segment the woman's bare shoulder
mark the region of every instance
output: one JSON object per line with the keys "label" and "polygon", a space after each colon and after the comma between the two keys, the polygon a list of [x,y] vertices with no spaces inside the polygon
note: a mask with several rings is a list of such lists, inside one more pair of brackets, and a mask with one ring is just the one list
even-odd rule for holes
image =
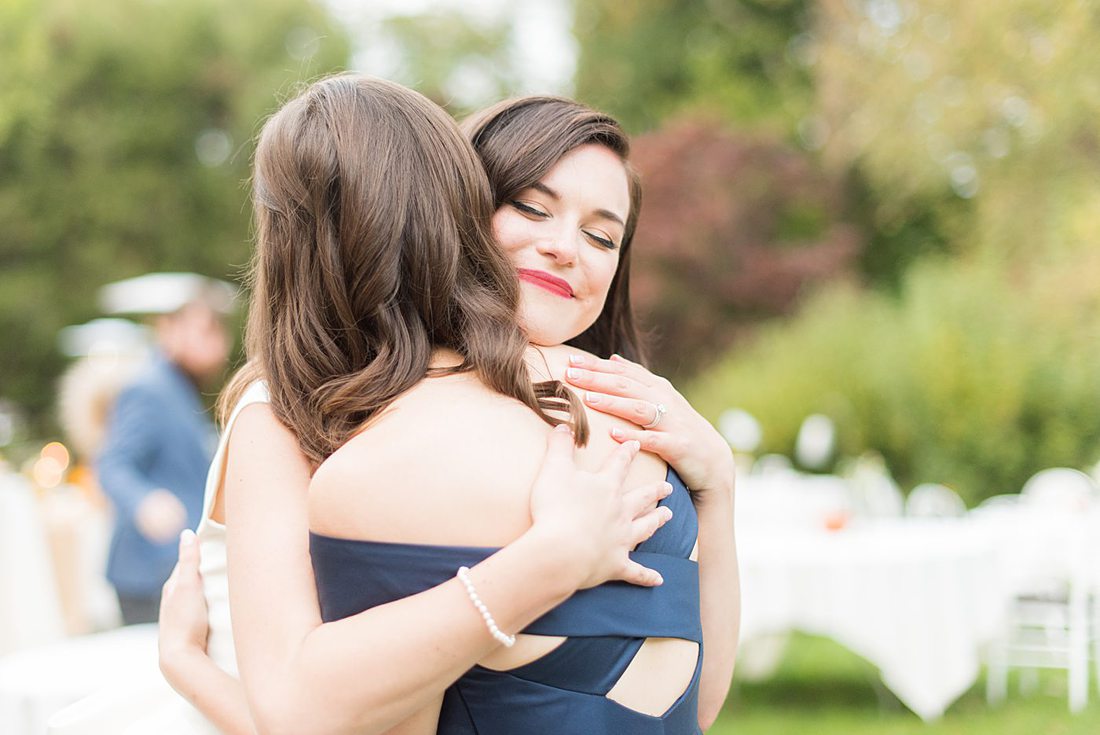
{"label": "woman's bare shoulder", "polygon": [[489,390],[476,381],[455,379],[431,379],[404,395],[323,463],[314,475],[310,488],[311,526],[316,530],[331,535],[394,541],[475,545],[496,545],[509,542],[529,525],[529,492],[541,460],[549,427],[524,405]]}

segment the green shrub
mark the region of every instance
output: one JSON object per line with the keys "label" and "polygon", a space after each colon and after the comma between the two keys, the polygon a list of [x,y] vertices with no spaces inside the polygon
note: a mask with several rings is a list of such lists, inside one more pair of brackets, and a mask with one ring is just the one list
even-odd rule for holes
{"label": "green shrub", "polygon": [[837,286],[809,300],[796,320],[764,330],[750,346],[736,350],[689,389],[689,396],[711,419],[733,405],[751,411],[765,427],[764,450],[790,454],[801,422],[809,413],[822,412],[837,421],[841,457],[877,449],[905,488],[921,482],[941,482],[955,488],[970,505],[993,494],[1018,491],[1032,473],[1049,466],[1087,466],[1100,457],[1100,291],[1088,274],[1098,259],[1095,254],[1083,262],[1080,255],[1038,267],[1023,276],[994,261],[934,261],[918,264],[907,274],[898,297]]}

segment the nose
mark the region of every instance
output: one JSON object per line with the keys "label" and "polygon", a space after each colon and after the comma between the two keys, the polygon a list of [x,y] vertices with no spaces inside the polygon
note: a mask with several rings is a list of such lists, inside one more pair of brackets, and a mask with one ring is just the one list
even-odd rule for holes
{"label": "nose", "polygon": [[579,232],[571,232],[566,228],[559,228],[554,232],[548,232],[546,237],[539,241],[536,246],[537,251],[542,255],[552,259],[560,266],[571,266],[576,263],[579,247]]}

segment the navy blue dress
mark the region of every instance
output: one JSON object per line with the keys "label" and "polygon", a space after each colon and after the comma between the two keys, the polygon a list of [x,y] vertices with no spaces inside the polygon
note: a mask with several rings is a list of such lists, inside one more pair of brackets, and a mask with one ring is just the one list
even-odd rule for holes
{"label": "navy blue dress", "polygon": [[[661,504],[673,508],[673,518],[631,554],[633,559],[662,573],[664,584],[651,589],[614,581],[577,593],[526,628],[523,633],[569,637],[562,645],[531,663],[503,672],[475,665],[446,691],[438,727],[440,735],[568,735],[573,734],[698,735],[697,696],[703,652],[697,563],[689,559],[699,527],[690,495],[679,476],[670,468],[667,478],[675,490]],[[473,566],[498,550],[493,548],[406,544],[351,540],[310,533],[310,547],[323,619],[327,622],[348,617],[375,606],[416,594],[453,578],[459,566]],[[691,684],[668,711],[659,717],[639,713],[606,697],[648,636],[678,638],[697,642],[700,652]]]}

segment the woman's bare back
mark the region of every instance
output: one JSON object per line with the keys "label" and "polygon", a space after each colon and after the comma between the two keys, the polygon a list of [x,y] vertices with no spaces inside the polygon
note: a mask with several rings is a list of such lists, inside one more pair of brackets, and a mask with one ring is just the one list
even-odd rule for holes
{"label": "woman's bare back", "polygon": [[[520,402],[496,393],[470,374],[425,379],[400,397],[388,409],[331,456],[317,469],[310,487],[310,527],[314,532],[333,537],[431,545],[503,547],[530,528],[529,493],[544,454],[550,426]],[[659,717],[691,683],[699,647],[689,640],[649,638],[607,696],[632,709]],[[508,670],[542,657],[565,641],[561,638],[521,634],[513,648],[500,648],[480,663],[490,669]],[[616,445],[609,432],[613,426],[628,427],[625,421],[589,410],[590,440],[576,455],[578,464],[587,469],[597,469]],[[572,347],[541,348],[533,372],[534,379],[563,376]],[[662,479],[668,468],[658,457],[640,454],[626,479],[629,486]]]}

